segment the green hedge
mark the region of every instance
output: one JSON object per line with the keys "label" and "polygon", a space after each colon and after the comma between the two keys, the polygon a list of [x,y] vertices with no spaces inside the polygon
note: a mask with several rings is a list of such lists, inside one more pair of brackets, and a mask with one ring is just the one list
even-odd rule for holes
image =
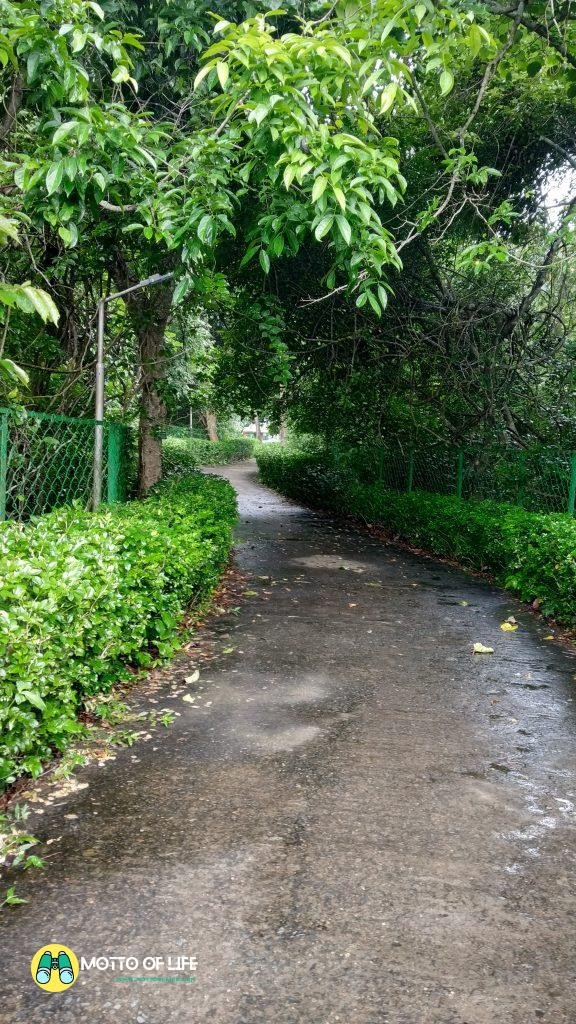
{"label": "green hedge", "polygon": [[166,658],[178,645],[178,626],[187,605],[201,603],[215,586],[229,553],[236,514],[235,492],[226,481],[199,474],[164,484],[148,499],[89,513],[73,508],[61,509],[24,526],[7,522],[0,527],[0,785],[25,772],[37,775],[43,761],[55,751],[62,751],[79,730],[77,712],[85,696],[106,690],[126,674],[127,663],[146,666],[155,654]]}
{"label": "green hedge", "polygon": [[187,473],[201,465],[218,465],[227,464],[248,459],[253,455],[254,442],[247,438],[235,438],[214,442],[193,437],[173,436],[168,435],[162,441],[162,460],[164,475],[168,477],[179,476]]}
{"label": "green hedge", "polygon": [[270,445],[256,453],[263,482],[292,497],[311,505],[361,517],[370,522],[382,525],[404,540],[442,556],[452,557],[469,566],[492,573],[501,585],[511,589],[525,601],[540,600],[542,612],[570,626],[576,625],[576,520],[565,514],[531,513],[517,507],[492,501],[468,502],[452,497],[423,492],[405,493],[384,490],[378,483],[361,484],[349,469],[340,469],[328,453],[308,454]]}

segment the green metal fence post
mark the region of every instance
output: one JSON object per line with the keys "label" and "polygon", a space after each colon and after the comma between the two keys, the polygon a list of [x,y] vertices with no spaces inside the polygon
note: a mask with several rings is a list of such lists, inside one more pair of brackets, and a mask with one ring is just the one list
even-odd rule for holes
{"label": "green metal fence post", "polygon": [[8,453],[9,425],[9,413],[6,409],[0,412],[0,521],[4,521],[6,517],[7,479]]}
{"label": "green metal fence post", "polygon": [[463,482],[464,460],[464,455],[462,450],[460,450],[457,455],[457,465],[456,488],[456,496],[461,499],[463,494]]}
{"label": "green metal fence post", "polygon": [[575,512],[576,494],[576,452],[574,452],[571,457],[571,463],[569,487],[568,502],[567,510],[568,514],[573,516]]}
{"label": "green metal fence post", "polygon": [[411,452],[409,457],[408,470],[407,489],[408,493],[411,493],[413,489],[414,477],[414,454],[415,453]]}
{"label": "green metal fence post", "polygon": [[121,456],[121,425],[110,423],[106,425],[107,435],[107,503],[111,504],[120,500],[120,478]]}

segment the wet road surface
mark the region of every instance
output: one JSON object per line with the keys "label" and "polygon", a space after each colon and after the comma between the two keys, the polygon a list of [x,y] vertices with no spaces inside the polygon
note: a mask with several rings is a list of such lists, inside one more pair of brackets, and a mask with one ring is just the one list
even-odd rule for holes
{"label": "wet road surface", "polygon": [[[0,1020],[5,1024],[90,1021],[147,1024],[513,1024],[575,1024],[576,1004],[574,953],[576,933],[574,828],[576,724],[574,657],[543,638],[551,632],[505,594],[449,567],[390,548],[318,514],[303,510],[258,485],[253,466],[222,469],[241,494],[237,560],[250,578],[240,612],[214,620],[220,654],[201,676],[204,687],[194,706],[177,699],[181,717],[152,741],[124,750],[105,768],[82,768],[74,778],[84,787],[28,824],[57,851],[47,872],[30,873],[17,881],[29,904],[0,916]],[[184,982],[190,971],[147,970],[179,981],[120,981],[147,971],[85,970],[72,988],[61,994],[45,994],[30,979],[30,957],[44,942],[62,942],[84,957],[197,955],[197,980]],[[521,623],[517,632],[503,633],[499,625],[511,614]],[[472,656],[475,641],[495,647],[493,656]],[[173,673],[187,676],[195,666],[182,656]]]}

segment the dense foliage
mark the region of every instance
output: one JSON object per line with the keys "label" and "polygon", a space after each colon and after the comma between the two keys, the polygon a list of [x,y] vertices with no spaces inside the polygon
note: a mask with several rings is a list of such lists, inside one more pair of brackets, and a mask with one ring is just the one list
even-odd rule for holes
{"label": "dense foliage", "polygon": [[55,751],[63,751],[80,729],[77,713],[85,696],[107,690],[126,673],[127,663],[142,667],[173,652],[178,642],[178,626],[187,605],[198,606],[213,589],[228,556],[236,510],[234,491],[224,480],[196,474],[167,484],[150,498],[90,514],[71,508],[51,513],[23,527],[4,523],[0,529],[0,680],[0,780],[5,784],[23,772],[38,774],[42,764]]}
{"label": "dense foliage", "polygon": [[523,0],[511,4],[435,2],[291,0],[277,13],[261,0],[102,0],[101,4],[82,0],[2,0],[0,161],[3,321],[0,352],[4,397],[40,409],[89,413],[93,397],[95,308],[99,297],[159,271],[174,272],[172,281],[133,293],[110,309],[107,343],[108,412],[126,423],[140,417],[140,488],[144,492],[162,472],[157,427],[176,409],[270,414],[301,429],[349,439],[387,436],[493,437],[517,445],[574,431],[572,394],[574,345],[573,196],[576,73],[574,0],[562,5]]}
{"label": "dense foliage", "polygon": [[248,438],[232,438],[215,442],[201,438],[174,436],[168,436],[162,440],[162,455],[163,475],[167,477],[182,476],[200,466],[223,465],[248,459],[253,453],[254,443]]}
{"label": "dense foliage", "polygon": [[346,513],[383,526],[393,535],[436,554],[453,558],[477,569],[488,570],[505,586],[527,601],[538,600],[542,611],[573,627],[576,623],[576,521],[567,515],[538,514],[495,501],[469,502],[450,496],[422,492],[404,493],[383,489],[379,483],[361,483],[350,467],[339,466],[324,452],[311,453],[269,445],[258,450],[257,457],[262,480],[280,492],[310,505]]}

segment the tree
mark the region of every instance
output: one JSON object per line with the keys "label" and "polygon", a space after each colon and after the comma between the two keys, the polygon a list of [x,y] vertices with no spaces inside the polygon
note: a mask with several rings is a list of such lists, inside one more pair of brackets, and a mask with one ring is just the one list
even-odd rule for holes
{"label": "tree", "polygon": [[[409,404],[419,394],[432,427],[470,428],[487,417],[486,401],[473,405],[473,379],[485,380],[487,365],[497,357],[504,367],[497,406],[514,374],[505,347],[525,352],[559,252],[568,243],[572,206],[547,244],[531,221],[537,214],[537,190],[552,167],[564,164],[574,136],[572,47],[575,33],[569,7],[554,21],[546,5],[546,39],[539,29],[535,4],[520,3],[513,11],[482,3],[469,10],[457,3],[340,2],[330,6],[290,2],[283,14],[266,15],[262,3],[222,3],[213,19],[206,4],[108,0],[102,4],[26,4],[50,40],[60,83],[49,103],[38,82],[47,59],[26,45],[22,52],[23,101],[13,72],[6,76],[7,112],[21,104],[11,123],[12,160],[3,170],[11,217],[26,220],[25,249],[16,262],[48,283],[68,314],[56,330],[59,350],[75,353],[77,332],[89,334],[93,287],[124,286],[160,270],[173,270],[176,286],[136,293],[128,302],[129,323],[120,362],[123,374],[135,350],[140,410],[140,489],[145,493],[161,473],[158,429],[165,415],[167,333],[178,306],[218,320],[221,399],[244,410],[281,412],[291,405],[297,419],[305,402],[318,410],[317,426],[325,423],[330,409],[343,425],[358,418],[377,432],[387,419],[382,406]],[[437,403],[443,382],[458,378],[457,338],[471,368],[465,393]],[[541,255],[532,277],[519,273],[520,293],[502,271],[506,259],[524,267],[524,246]],[[481,283],[486,300],[470,302]],[[499,345],[481,347],[494,336]]]}

